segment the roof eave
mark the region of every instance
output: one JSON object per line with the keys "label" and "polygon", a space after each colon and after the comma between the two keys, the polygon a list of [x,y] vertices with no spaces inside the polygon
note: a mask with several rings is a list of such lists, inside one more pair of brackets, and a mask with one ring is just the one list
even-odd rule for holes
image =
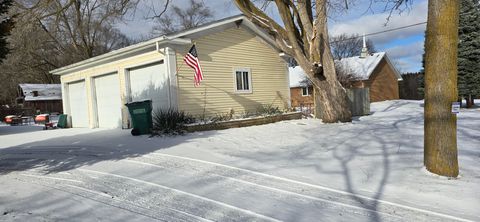
{"label": "roof eave", "polygon": [[147,49],[150,47],[155,47],[154,43],[155,44],[158,42],[166,41],[164,36],[156,39],[141,43],[130,46],[120,49],[101,55],[79,62],[60,68],[50,71],[51,74],[56,75],[63,75],[73,71],[73,70],[77,70],[94,64],[98,64],[108,60],[114,59],[124,55],[133,53]]}
{"label": "roof eave", "polygon": [[[271,36],[247,19],[247,17],[243,15],[234,16],[188,30],[182,31],[143,42],[123,48],[79,62],[63,67],[50,71],[51,74],[56,75],[63,75],[88,68],[93,66],[111,61],[121,57],[147,50],[151,47],[159,50],[159,46],[164,46],[169,44],[178,45],[191,44],[191,39],[185,37],[194,34],[231,23],[237,22],[241,20],[241,25],[247,27],[256,33],[260,37],[273,46],[277,45]],[[276,47],[279,52],[280,50]]]}

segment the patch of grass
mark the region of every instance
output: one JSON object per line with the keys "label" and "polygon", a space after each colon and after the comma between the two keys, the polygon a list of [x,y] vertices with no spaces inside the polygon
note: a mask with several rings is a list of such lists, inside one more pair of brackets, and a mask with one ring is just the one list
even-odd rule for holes
{"label": "patch of grass", "polygon": [[257,113],[258,115],[269,116],[274,115],[278,115],[283,113],[280,109],[279,107],[271,105],[262,105],[257,108]]}
{"label": "patch of grass", "polygon": [[223,114],[217,114],[213,117],[210,120],[210,121],[215,122],[228,121],[233,119],[232,115],[230,113],[227,113]]}

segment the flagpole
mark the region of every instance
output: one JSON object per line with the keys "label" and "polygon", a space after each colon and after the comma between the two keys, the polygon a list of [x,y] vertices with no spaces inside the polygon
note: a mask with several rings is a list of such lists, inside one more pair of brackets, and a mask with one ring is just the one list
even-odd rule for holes
{"label": "flagpole", "polygon": [[180,69],[181,68],[182,68],[184,64],[182,62],[181,65],[178,67],[177,67],[175,75],[178,76],[178,72]]}

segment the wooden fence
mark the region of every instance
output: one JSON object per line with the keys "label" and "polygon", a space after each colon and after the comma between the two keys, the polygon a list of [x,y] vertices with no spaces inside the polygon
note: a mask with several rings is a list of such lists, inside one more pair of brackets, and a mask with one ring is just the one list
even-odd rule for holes
{"label": "wooden fence", "polygon": [[370,99],[369,88],[349,88],[348,90],[347,88],[347,93],[350,104],[350,109],[352,113],[352,116],[358,116],[369,115],[370,113]]}

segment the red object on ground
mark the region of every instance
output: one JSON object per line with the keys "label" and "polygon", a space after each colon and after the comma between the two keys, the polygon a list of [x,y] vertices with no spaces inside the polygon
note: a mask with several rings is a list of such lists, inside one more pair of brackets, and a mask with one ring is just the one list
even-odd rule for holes
{"label": "red object on ground", "polygon": [[10,116],[6,116],[5,119],[5,123],[10,124],[13,122],[13,118],[18,117],[14,115],[8,115]]}
{"label": "red object on ground", "polygon": [[45,123],[44,130],[47,130],[48,128],[52,128],[52,129],[57,127],[53,125],[55,124],[51,122],[48,123]]}
{"label": "red object on ground", "polygon": [[37,115],[35,118],[35,122],[37,123],[41,122],[48,123],[49,121],[49,115],[47,114],[40,114],[42,115]]}

